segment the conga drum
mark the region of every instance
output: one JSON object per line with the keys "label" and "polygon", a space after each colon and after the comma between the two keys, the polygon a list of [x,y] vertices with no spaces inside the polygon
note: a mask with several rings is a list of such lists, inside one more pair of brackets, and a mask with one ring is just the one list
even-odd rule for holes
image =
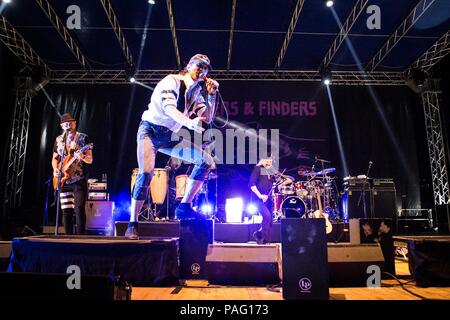
{"label": "conga drum", "polygon": [[180,175],[176,176],[176,200],[180,200],[184,197],[186,190],[188,175],[184,174],[182,175]]}
{"label": "conga drum", "polygon": [[138,172],[139,174],[139,170],[140,169],[136,168],[134,170],[133,168],[131,179],[131,193],[133,193],[133,189],[137,178]]}
{"label": "conga drum", "polygon": [[167,194],[169,177],[167,169],[162,169],[156,168],[158,169],[154,169],[153,177],[150,184],[150,192],[153,204],[163,204]]}

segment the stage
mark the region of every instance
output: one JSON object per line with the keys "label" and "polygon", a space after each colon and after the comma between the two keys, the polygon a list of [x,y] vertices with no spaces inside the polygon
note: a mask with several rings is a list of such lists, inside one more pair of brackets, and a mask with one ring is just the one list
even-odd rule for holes
{"label": "stage", "polygon": [[[58,274],[60,278],[66,275],[69,266],[79,266],[83,276],[94,277],[118,277],[132,286],[131,300],[282,300],[283,260],[281,243],[258,245],[254,242],[234,243],[212,242],[205,238],[206,252],[202,251],[200,242],[190,244],[201,249],[197,251],[179,244],[191,239],[143,237],[139,240],[127,240],[123,237],[81,236],[36,236],[12,239],[11,254],[8,271],[12,276],[35,273],[35,279],[39,279],[39,274],[51,277]],[[450,295],[450,285],[444,286],[449,276],[445,271],[449,256],[448,250],[436,257],[436,251],[413,250],[420,244],[440,243],[448,248],[450,241],[450,236],[405,237],[395,236],[396,248],[403,247],[400,243],[406,241],[409,252],[404,256],[398,255],[395,259],[395,274],[383,274],[380,287],[369,288],[365,285],[367,277],[366,268],[375,265],[382,267],[384,261],[379,244],[352,244],[348,242],[327,244],[327,255],[328,273],[324,276],[329,278],[329,300],[391,300],[448,299]],[[184,234],[186,228],[191,230],[205,223],[190,223],[181,225],[181,237],[190,237]],[[418,255],[422,259],[431,259],[420,265],[417,259]],[[432,273],[436,268],[440,268],[441,274]],[[438,275],[443,283],[436,282]],[[28,291],[25,285],[22,290]]]}

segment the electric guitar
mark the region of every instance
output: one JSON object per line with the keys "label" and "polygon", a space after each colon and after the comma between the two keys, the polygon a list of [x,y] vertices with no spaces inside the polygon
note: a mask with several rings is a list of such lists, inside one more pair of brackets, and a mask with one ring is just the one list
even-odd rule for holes
{"label": "electric guitar", "polygon": [[[61,180],[60,182],[60,186],[63,186],[64,184],[70,177],[68,170],[75,160],[77,160],[74,155],[71,154],[66,157],[63,161],[61,166],[62,170],[61,174],[62,174]],[[84,154],[87,150],[91,150],[93,147],[93,143],[91,143],[84,146],[75,152],[80,152]],[[54,190],[57,190],[58,186],[58,176],[53,176],[53,186]]]}
{"label": "electric guitar", "polygon": [[316,218],[323,218],[325,219],[326,227],[326,234],[327,234],[331,233],[332,229],[332,225],[330,221],[329,220],[329,216],[328,214],[323,212],[323,210],[320,195],[320,190],[317,188],[315,188],[316,195],[319,209],[315,211],[314,210],[313,217]]}

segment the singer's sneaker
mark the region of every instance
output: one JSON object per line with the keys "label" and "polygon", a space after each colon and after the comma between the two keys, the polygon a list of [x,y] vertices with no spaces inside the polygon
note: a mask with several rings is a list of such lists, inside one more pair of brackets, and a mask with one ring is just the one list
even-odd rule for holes
{"label": "singer's sneaker", "polygon": [[138,228],[138,223],[136,222],[130,222],[128,225],[128,227],[125,234],[125,237],[130,240],[137,240],[139,239]]}
{"label": "singer's sneaker", "polygon": [[175,218],[181,220],[194,220],[192,219],[199,220],[205,220],[206,218],[205,216],[199,213],[192,209],[191,204],[187,203],[180,203],[176,209],[175,212]]}

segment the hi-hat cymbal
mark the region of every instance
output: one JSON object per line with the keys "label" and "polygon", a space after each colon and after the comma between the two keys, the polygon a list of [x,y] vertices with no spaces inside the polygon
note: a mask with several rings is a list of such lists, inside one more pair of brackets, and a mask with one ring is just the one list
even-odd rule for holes
{"label": "hi-hat cymbal", "polygon": [[333,172],[336,171],[336,168],[327,168],[323,170],[316,173],[318,175],[325,175]]}

